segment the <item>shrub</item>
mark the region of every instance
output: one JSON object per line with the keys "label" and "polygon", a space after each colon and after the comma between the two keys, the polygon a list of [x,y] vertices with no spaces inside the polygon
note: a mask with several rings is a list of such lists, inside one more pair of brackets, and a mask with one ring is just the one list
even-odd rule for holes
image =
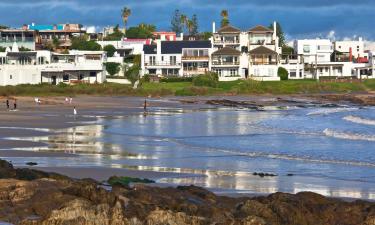
{"label": "shrub", "polygon": [[288,80],[288,72],[285,68],[281,67],[279,67],[278,70],[278,76],[279,76],[281,80]]}
{"label": "shrub", "polygon": [[114,76],[115,74],[119,73],[120,69],[120,65],[119,63],[111,62],[107,62],[106,64],[105,62],[106,70],[110,76]]}
{"label": "shrub", "polygon": [[145,74],[142,78],[142,82],[148,83],[149,81],[150,83],[150,75],[149,74]]}
{"label": "shrub", "polygon": [[112,45],[107,45],[105,46],[104,46],[103,50],[107,52],[107,56],[109,57],[113,57],[115,52],[116,52],[116,48]]}
{"label": "shrub", "polygon": [[133,84],[139,79],[139,75],[140,67],[135,65],[127,69],[127,71],[125,73],[125,77]]}
{"label": "shrub", "polygon": [[191,77],[169,77],[165,78],[161,78],[160,81],[161,82],[169,83],[178,82],[192,82],[193,80],[193,78]]}
{"label": "shrub", "polygon": [[218,75],[215,73],[207,73],[203,75],[199,75],[193,78],[193,85],[198,86],[215,87],[217,87],[219,82],[218,81]]}

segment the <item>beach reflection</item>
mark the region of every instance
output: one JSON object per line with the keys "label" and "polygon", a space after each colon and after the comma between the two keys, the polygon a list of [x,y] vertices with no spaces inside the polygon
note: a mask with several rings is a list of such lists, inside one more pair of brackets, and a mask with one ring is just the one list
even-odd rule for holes
{"label": "beach reflection", "polygon": [[[141,114],[124,117],[98,118],[97,123],[55,131],[53,135],[21,139],[36,142],[48,143],[47,147],[28,148],[23,150],[54,152],[61,152],[80,155],[73,159],[45,158],[39,161],[40,166],[51,166],[88,167],[92,166],[118,168],[134,170],[176,173],[157,182],[181,185],[197,185],[223,192],[256,193],[268,193],[281,192],[296,193],[304,191],[311,191],[328,196],[337,197],[358,198],[375,200],[374,169],[368,162],[372,156],[367,152],[371,143],[327,137],[319,132],[330,126],[345,126],[349,129],[366,129],[361,127],[346,125],[340,119],[348,115],[324,114],[312,114],[310,109],[298,109],[288,110],[287,106],[285,111],[278,108],[267,108],[263,111],[253,111],[245,109],[234,109],[226,108],[197,110],[167,109],[154,109],[145,116]],[[274,177],[261,177],[253,175],[253,172],[265,172],[279,175]],[[24,159],[11,159],[16,162],[24,163]],[[343,112],[337,110],[338,113],[353,113],[347,111]],[[314,116],[306,119],[309,113]]]}

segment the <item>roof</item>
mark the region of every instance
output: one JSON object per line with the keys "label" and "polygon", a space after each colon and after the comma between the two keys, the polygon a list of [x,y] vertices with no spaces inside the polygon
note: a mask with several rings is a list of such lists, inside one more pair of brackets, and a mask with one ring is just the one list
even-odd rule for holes
{"label": "roof", "polygon": [[[29,24],[28,29],[33,30],[37,30],[41,31],[46,30],[63,30],[64,26],[60,24],[61,25],[30,25]],[[56,28],[58,29],[55,29]]]}
{"label": "roof", "polygon": [[264,46],[260,46],[248,52],[251,54],[276,54],[278,53]]}
{"label": "roof", "polygon": [[230,25],[227,25],[223,27],[218,30],[218,33],[240,33],[241,31],[241,30],[237,28]]}
{"label": "roof", "polygon": [[180,54],[182,53],[182,49],[187,48],[211,48],[211,42],[209,41],[165,41],[161,42],[161,54]]}
{"label": "roof", "polygon": [[25,57],[30,57],[35,56],[38,54],[35,52],[8,52],[7,55],[9,57],[20,57],[24,56]]}
{"label": "roof", "polygon": [[261,25],[258,25],[254,27],[249,30],[249,32],[254,33],[271,33],[274,31],[271,29]]}
{"label": "roof", "polygon": [[232,55],[236,56],[241,55],[241,52],[233,48],[229,47],[225,47],[223,48],[218,50],[211,54],[214,55]]}
{"label": "roof", "polygon": [[156,54],[157,52],[157,46],[155,45],[144,45],[143,48],[144,53],[147,54]]}

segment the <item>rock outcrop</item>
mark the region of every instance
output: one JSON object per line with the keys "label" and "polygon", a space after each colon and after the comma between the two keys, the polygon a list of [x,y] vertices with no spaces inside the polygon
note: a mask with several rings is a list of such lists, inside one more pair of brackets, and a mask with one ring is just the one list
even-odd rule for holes
{"label": "rock outcrop", "polygon": [[375,225],[375,203],[360,201],[348,202],[327,198],[314,193],[304,193],[294,194],[276,193],[265,197],[243,198],[234,198],[218,196],[202,188],[192,186],[172,188],[160,188],[143,185],[136,185],[132,188],[120,186],[114,186],[111,190],[107,190],[94,180],[74,180],[63,176],[25,169],[21,170],[14,169],[12,165],[0,160],[0,220],[14,224],[31,225],[75,225],[79,224],[86,225],[207,225],[215,224],[220,225],[321,225],[334,224],[357,225]]}

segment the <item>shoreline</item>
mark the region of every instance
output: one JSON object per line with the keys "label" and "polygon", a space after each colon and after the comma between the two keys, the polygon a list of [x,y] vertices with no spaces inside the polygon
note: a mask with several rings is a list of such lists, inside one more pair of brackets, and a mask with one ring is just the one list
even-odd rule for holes
{"label": "shoreline", "polygon": [[[47,105],[35,105],[31,98],[25,98],[20,100],[21,106],[20,111],[16,112],[0,112],[1,117],[0,138],[0,142],[5,150],[0,150],[0,158],[24,157],[31,162],[34,157],[81,157],[78,155],[67,153],[45,152],[38,152],[19,150],[8,150],[15,148],[21,148],[41,146],[46,146],[37,142],[13,140],[7,140],[7,138],[13,137],[18,134],[18,138],[26,137],[45,136],[50,136],[61,129],[87,125],[85,123],[95,122],[99,117],[108,117],[125,116],[143,113],[143,104],[144,98],[134,97],[101,97],[83,96],[75,99],[75,104],[69,105],[64,103],[64,99],[53,97]],[[299,101],[306,100],[324,103],[331,102],[323,98],[319,100],[303,95],[297,97],[293,96],[282,96],[280,99],[275,96],[255,96],[250,97],[232,96],[182,97],[163,98],[153,99],[148,99],[149,106],[156,107],[164,107],[190,109],[197,109],[207,107],[225,106],[229,103],[231,107],[241,107],[242,104],[250,102],[255,105],[292,104],[300,104]],[[108,168],[104,167],[100,168],[78,168],[83,170],[77,174],[77,168],[59,167],[31,167],[48,172],[56,172],[65,175],[81,179],[85,177],[96,179],[104,179],[113,175],[130,176],[153,179],[170,178],[180,178],[190,174],[184,174],[180,176],[176,173],[165,173],[161,172]],[[71,111],[72,105],[78,105],[79,116],[75,119],[70,115]],[[217,105],[213,104],[208,104],[208,101],[219,99]],[[12,129],[1,128],[2,127],[12,127]],[[28,125],[21,128],[20,124]],[[27,167],[20,166],[20,168],[31,168]],[[2,125],[5,119],[5,126]],[[332,101],[335,103],[340,103],[337,101]]]}

